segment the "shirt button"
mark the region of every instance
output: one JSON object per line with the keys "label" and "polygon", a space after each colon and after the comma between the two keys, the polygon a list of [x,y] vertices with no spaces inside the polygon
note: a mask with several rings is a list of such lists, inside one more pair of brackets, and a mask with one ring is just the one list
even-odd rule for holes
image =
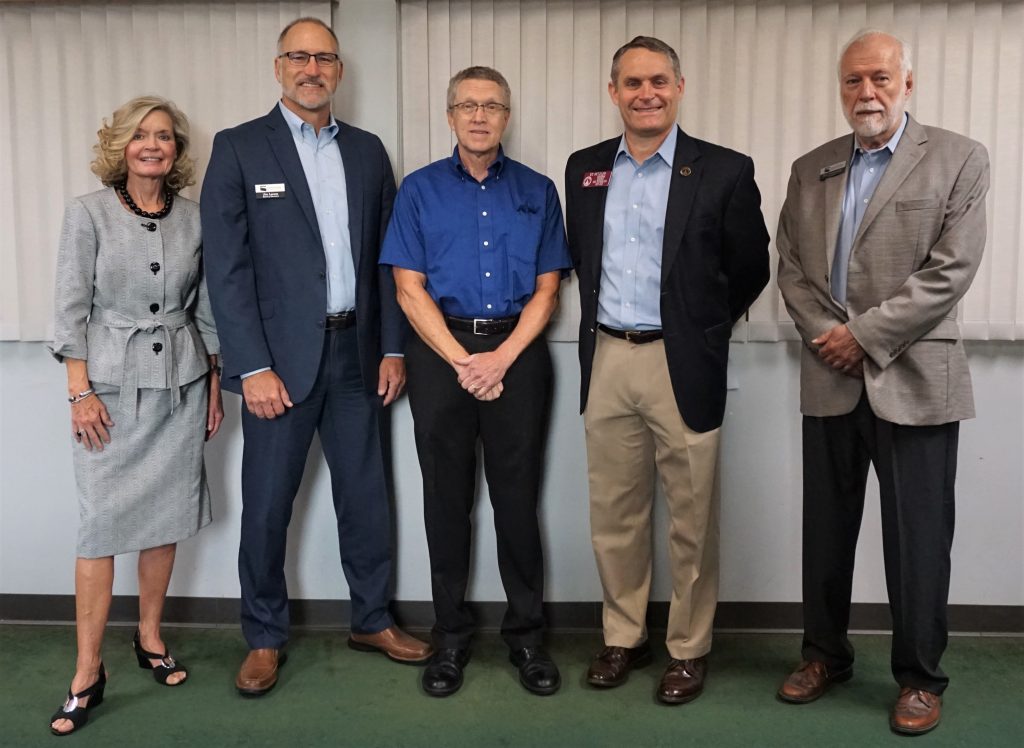
{"label": "shirt button", "polygon": [[634,203],[632,207],[635,209],[638,209],[639,207],[639,205]]}
{"label": "shirt button", "polygon": [[485,185],[481,185],[481,189],[484,190],[486,190],[486,186]]}
{"label": "shirt button", "polygon": [[626,272],[628,274],[632,274],[632,270],[631,269],[627,269]]}
{"label": "shirt button", "polygon": [[636,242],[636,237],[630,237],[630,242]]}
{"label": "shirt button", "polygon": [[482,216],[486,217],[488,215],[487,211],[482,211]]}
{"label": "shirt button", "polygon": [[866,197],[863,201],[864,204],[868,204],[869,203],[869,199],[867,198]]}
{"label": "shirt button", "polygon": [[488,241],[484,241],[482,245],[486,247],[489,246],[489,242]]}
{"label": "shirt button", "polygon": [[491,304],[487,304],[486,307],[488,309],[492,309],[492,305]]}
{"label": "shirt button", "polygon": [[485,277],[491,277],[491,273],[489,272],[485,272]]}
{"label": "shirt button", "polygon": [[876,168],[872,167],[868,169],[870,173],[874,173]]}
{"label": "shirt button", "polygon": [[159,304],[155,303],[152,303],[149,308],[150,312],[154,314],[158,312],[160,308]]}

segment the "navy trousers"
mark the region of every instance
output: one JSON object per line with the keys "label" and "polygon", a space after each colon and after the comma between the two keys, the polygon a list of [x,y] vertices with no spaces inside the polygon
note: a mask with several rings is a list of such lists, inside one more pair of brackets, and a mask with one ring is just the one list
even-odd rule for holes
{"label": "navy trousers", "polygon": [[803,417],[804,508],[803,513],[803,599],[804,622],[803,659],[823,662],[835,670],[851,665],[855,655],[848,634],[855,552],[861,521],[869,466],[872,462],[879,482],[883,548],[887,589],[893,622],[891,668],[898,685],[941,694],[949,682],[939,663],[947,643],[947,606],[954,521],[954,491],[959,422],[930,426],[904,426],[876,417],[864,395],[852,413],[833,417]]}
{"label": "navy trousers", "polygon": [[284,570],[287,530],[314,431],[318,432],[330,474],[342,567],[350,588],[353,632],[374,633],[393,625],[389,610],[391,571],[390,513],[380,438],[381,399],[365,390],[359,368],[356,328],[325,332],[324,348],[317,380],[309,396],[277,418],[266,420],[256,418],[242,404],[243,450],[242,479],[243,504],[239,558],[239,573],[242,597],[241,618],[243,633],[250,648],[282,648],[288,640],[289,624],[288,597]]}

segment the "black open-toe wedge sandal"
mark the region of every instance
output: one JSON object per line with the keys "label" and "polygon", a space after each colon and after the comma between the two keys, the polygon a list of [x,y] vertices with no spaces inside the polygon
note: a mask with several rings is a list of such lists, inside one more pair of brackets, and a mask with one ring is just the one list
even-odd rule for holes
{"label": "black open-toe wedge sandal", "polygon": [[[102,703],[106,681],[106,670],[101,662],[99,670],[99,676],[96,682],[76,694],[69,689],[66,701],[53,715],[50,720],[50,727],[51,733],[57,736],[69,735],[81,728],[88,722],[89,711],[98,706]],[[53,727],[53,723],[60,719],[67,719],[73,724],[72,729],[62,732]],[[88,698],[88,702],[80,706],[80,700]]]}
{"label": "black open-toe wedge sandal", "polygon": [[[183,685],[187,679],[187,667],[177,662],[166,652],[162,654],[149,652],[143,649],[141,645],[139,629],[136,629],[132,644],[140,668],[152,670],[154,679],[162,685],[173,686]],[[176,683],[168,683],[168,677],[177,672],[186,672],[186,677]],[[160,660],[160,664],[156,665],[151,664],[153,659]]]}

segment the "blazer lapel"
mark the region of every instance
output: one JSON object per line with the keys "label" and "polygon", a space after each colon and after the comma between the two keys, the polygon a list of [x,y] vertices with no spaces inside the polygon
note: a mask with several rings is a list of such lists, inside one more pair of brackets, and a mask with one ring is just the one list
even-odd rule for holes
{"label": "blazer lapel", "polygon": [[926,151],[923,145],[927,140],[927,135],[922,127],[909,117],[906,128],[876,189],[866,210],[851,249],[851,256],[856,250],[857,245],[867,229],[879,214],[884,206],[892,199],[899,188],[924,156]]}
{"label": "blazer lapel", "polygon": [[[604,239],[604,218],[608,189],[593,187],[585,188],[579,185],[582,207],[581,214],[594,217],[583,222],[581,246],[593,248],[596,253],[595,261],[588,264],[591,288],[599,289]],[[620,140],[614,139],[607,142],[595,155],[594,162],[588,165],[589,170],[611,172]]]}
{"label": "blazer lapel", "polygon": [[847,165],[842,174],[830,177],[825,179],[825,232],[822,246],[825,253],[829,277],[831,276],[843,205],[848,179],[853,146],[852,135],[840,142],[839,146],[828,155],[819,167],[823,169],[844,160]]}
{"label": "blazer lapel", "polygon": [[267,118],[268,138],[271,148],[283,171],[288,185],[313,231],[318,240],[320,236],[318,223],[305,175],[291,131],[276,105]]}
{"label": "blazer lapel", "polygon": [[679,253],[685,229],[702,174],[701,152],[696,142],[677,126],[678,132],[671,177],[665,221],[661,267],[661,287],[666,287],[668,276],[674,262]]}
{"label": "blazer lapel", "polygon": [[360,275],[360,264],[362,257],[362,238],[363,194],[362,181],[364,173],[358,152],[349,133],[349,126],[338,120],[339,128],[336,140],[341,151],[344,168],[348,209],[348,223],[351,249],[356,277]]}

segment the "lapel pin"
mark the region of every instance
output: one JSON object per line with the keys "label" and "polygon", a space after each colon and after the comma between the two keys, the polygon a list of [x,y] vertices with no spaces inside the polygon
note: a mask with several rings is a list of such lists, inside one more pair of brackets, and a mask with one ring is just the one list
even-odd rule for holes
{"label": "lapel pin", "polygon": [[688,166],[683,166],[679,172],[681,176],[686,177],[690,176],[692,173],[692,169]]}
{"label": "lapel pin", "polygon": [[822,181],[831,177],[835,176],[844,172],[846,168],[846,160],[837,162],[821,169],[819,173],[819,180]]}

